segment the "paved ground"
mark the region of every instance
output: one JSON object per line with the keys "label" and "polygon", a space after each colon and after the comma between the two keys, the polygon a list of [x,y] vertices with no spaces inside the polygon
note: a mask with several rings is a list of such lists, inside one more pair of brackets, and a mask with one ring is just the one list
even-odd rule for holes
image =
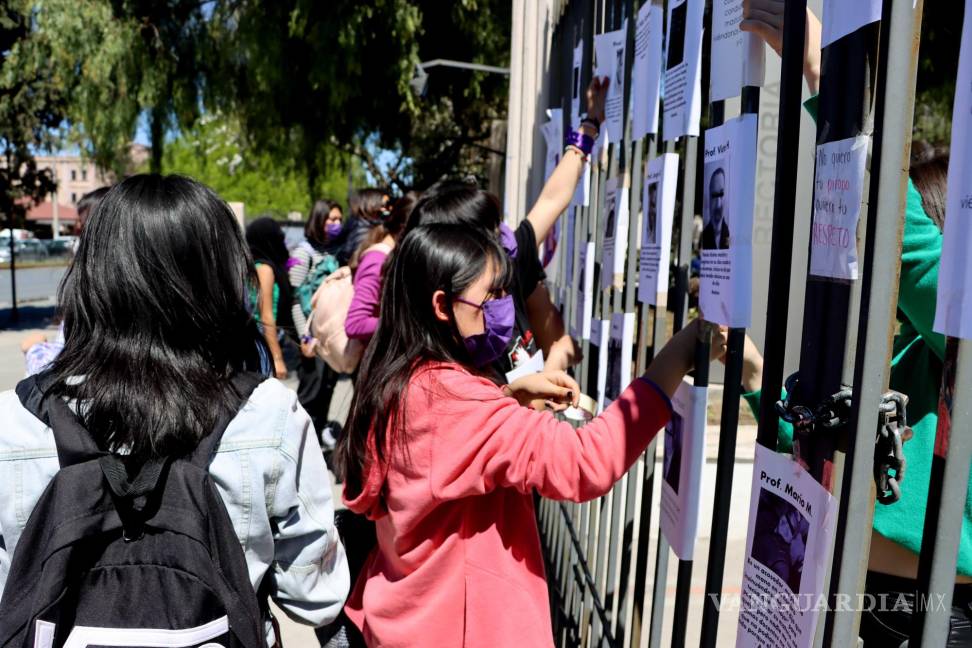
{"label": "paved ground", "polygon": [[[55,267],[19,268],[16,271],[17,294],[18,304],[47,299],[51,296],[56,294],[58,285],[66,270],[66,266],[53,266]],[[11,271],[7,269],[0,269],[0,308],[9,308],[11,304]]]}
{"label": "paved ground", "polygon": [[[742,425],[739,430],[730,517],[732,521],[729,532],[724,589],[728,595],[739,595],[744,558],[755,435],[755,425]],[[40,330],[52,335],[57,329],[51,322],[52,304],[48,299],[22,309],[20,326],[10,329],[9,311],[0,311],[0,330],[0,391],[12,388],[23,377],[23,360],[19,347],[20,341],[29,331]],[[699,634],[713,502],[711,495],[702,498],[699,538],[693,572],[686,645],[697,645]],[[285,647],[315,647],[317,643],[311,629],[292,622],[279,613]],[[715,475],[715,461],[718,438],[718,427],[710,425],[707,430],[706,463],[703,478],[703,493],[712,494]],[[671,631],[677,561],[672,553],[668,572],[665,609],[664,645],[668,644]],[[350,404],[351,390],[349,381],[341,381],[332,404],[332,418],[342,421]],[[737,615],[730,610],[723,613],[720,619],[719,647],[734,645]],[[658,497],[660,489],[655,490],[653,521],[658,519]],[[650,540],[653,566],[657,533]],[[286,383],[295,388],[297,379],[292,376]],[[340,502],[340,490],[335,486],[335,501]],[[653,572],[645,576],[650,582],[654,577]]]}

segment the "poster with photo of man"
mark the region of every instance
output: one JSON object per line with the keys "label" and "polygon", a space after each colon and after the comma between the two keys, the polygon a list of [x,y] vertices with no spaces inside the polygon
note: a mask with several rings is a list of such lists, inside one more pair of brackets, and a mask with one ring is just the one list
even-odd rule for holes
{"label": "poster with photo of man", "polygon": [[668,27],[665,44],[666,50],[663,82],[664,94],[663,112],[664,116],[664,140],[670,141],[686,135],[698,136],[701,111],[701,65],[703,26],[704,0],[671,0],[668,4]]}
{"label": "poster with photo of man", "polygon": [[649,161],[645,168],[642,202],[643,213],[639,267],[638,300],[645,304],[664,305],[667,301],[671,240],[673,227],[678,166],[678,155],[673,153],[666,153]]}
{"label": "poster with photo of man", "polygon": [[755,115],[746,114],[706,131],[704,143],[703,184],[700,290],[700,310],[705,320],[731,327],[749,327],[751,320],[752,288],[752,237],[755,194],[757,124]]}
{"label": "poster with photo of man", "polygon": [[683,560],[692,560],[699,522],[702,473],[704,458],[706,401],[708,390],[704,387],[696,387],[688,380],[683,380],[672,399],[673,417],[664,430],[661,502],[661,530],[678,557]]}
{"label": "poster with photo of man", "polygon": [[623,282],[625,270],[625,253],[627,248],[628,232],[628,188],[620,186],[621,182],[618,177],[609,178],[605,184],[605,199],[603,212],[604,218],[604,243],[601,267],[601,288],[605,289],[613,286],[619,289],[623,288]]}
{"label": "poster with photo of man", "polygon": [[601,78],[607,78],[610,83],[605,103],[605,122],[603,132],[607,135],[608,143],[620,143],[623,137],[624,106],[625,54],[628,29],[628,23],[625,19],[620,30],[594,35],[595,75]]}
{"label": "poster with photo of man", "polygon": [[[741,596],[741,605],[736,646],[753,648],[770,645],[792,648],[809,648],[813,643],[820,606],[816,604],[822,596],[826,599],[825,577],[829,563],[829,545],[836,519],[837,500],[801,466],[790,458],[757,444],[754,463],[747,539]],[[764,604],[768,600],[778,604],[770,606]]]}

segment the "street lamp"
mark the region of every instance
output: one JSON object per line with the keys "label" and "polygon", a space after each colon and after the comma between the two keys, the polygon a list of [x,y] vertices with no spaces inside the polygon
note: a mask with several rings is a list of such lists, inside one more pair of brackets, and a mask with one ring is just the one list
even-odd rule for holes
{"label": "street lamp", "polygon": [[410,82],[410,86],[419,96],[424,97],[426,93],[428,82],[428,76],[427,69],[438,66],[459,68],[491,73],[503,74],[508,76],[510,72],[509,68],[493,66],[443,59],[436,59],[425,62],[416,64],[415,70],[412,78]]}

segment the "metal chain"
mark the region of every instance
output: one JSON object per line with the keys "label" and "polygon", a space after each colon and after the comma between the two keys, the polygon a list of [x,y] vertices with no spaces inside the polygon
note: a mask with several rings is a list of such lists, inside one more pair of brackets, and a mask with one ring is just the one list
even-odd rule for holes
{"label": "metal chain", "polygon": [[[877,491],[877,501],[886,505],[900,500],[900,483],[904,478],[906,463],[902,448],[903,439],[910,437],[911,429],[907,423],[906,407],[909,397],[893,390],[884,394],[879,408],[880,417],[875,440],[873,473]],[[837,393],[827,397],[817,407],[809,407],[793,403],[793,398],[799,388],[799,376],[796,372],[785,380],[786,396],[775,404],[780,418],[794,426],[794,444],[798,446],[801,438],[805,444],[811,435],[825,431],[831,431],[848,424],[853,393],[852,388],[845,386]]]}

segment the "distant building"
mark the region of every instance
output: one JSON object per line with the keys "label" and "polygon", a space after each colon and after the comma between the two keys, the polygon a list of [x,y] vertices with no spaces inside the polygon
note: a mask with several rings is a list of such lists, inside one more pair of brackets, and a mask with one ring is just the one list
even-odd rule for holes
{"label": "distant building", "polygon": [[[38,169],[48,168],[52,170],[57,187],[56,191],[28,212],[27,219],[36,229],[45,226],[50,227],[54,235],[75,233],[78,221],[76,206],[81,197],[92,190],[114,183],[117,179],[113,172],[98,168],[93,162],[78,155],[62,154],[51,156],[39,156],[35,157]],[[129,150],[129,169],[133,172],[145,163],[149,155],[149,147],[133,143]],[[60,232],[53,232],[55,221]]]}

